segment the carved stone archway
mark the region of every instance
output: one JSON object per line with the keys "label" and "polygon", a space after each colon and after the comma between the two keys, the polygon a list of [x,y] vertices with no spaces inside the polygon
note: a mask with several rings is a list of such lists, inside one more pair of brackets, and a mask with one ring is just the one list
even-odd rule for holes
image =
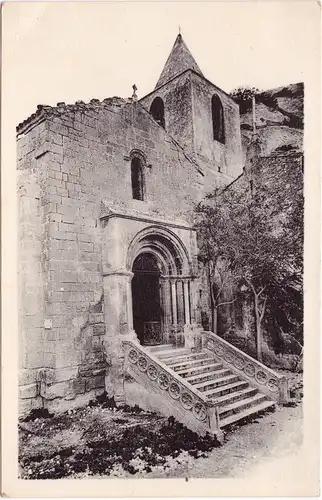
{"label": "carved stone archway", "polygon": [[[160,273],[159,279],[160,309],[161,309],[159,326],[157,321],[147,321],[143,328],[147,329],[156,328],[160,328],[160,342],[167,342],[171,332],[181,330],[183,331],[184,325],[190,325],[192,319],[191,282],[192,278],[191,263],[189,259],[187,250],[181,240],[171,230],[157,226],[152,226],[143,230],[135,236],[130,245],[128,250],[127,263],[127,268],[129,272],[135,272],[133,266],[139,257],[145,255],[149,255],[153,257],[158,266]],[[132,296],[131,303],[135,305],[134,297]],[[156,336],[156,332],[151,331],[150,334]],[[133,328],[133,315],[130,321]],[[140,337],[142,337],[142,332],[137,332]]]}

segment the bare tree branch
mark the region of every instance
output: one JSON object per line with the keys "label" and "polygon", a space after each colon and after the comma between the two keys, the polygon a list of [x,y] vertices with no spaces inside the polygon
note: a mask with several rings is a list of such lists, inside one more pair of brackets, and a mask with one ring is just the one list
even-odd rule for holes
{"label": "bare tree branch", "polygon": [[235,302],[237,300],[236,298],[230,301],[225,302],[217,304],[217,308],[218,307],[225,305],[231,304]]}

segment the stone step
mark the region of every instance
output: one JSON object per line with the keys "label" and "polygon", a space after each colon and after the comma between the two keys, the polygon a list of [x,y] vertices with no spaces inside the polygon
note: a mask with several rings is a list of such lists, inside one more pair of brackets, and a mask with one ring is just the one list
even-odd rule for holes
{"label": "stone step", "polygon": [[209,364],[205,364],[200,366],[190,366],[183,369],[177,370],[176,371],[177,374],[183,377],[189,376],[192,375],[197,375],[201,373],[204,373],[208,371],[217,370],[218,370],[224,367],[221,363],[214,362],[211,358]]}
{"label": "stone step", "polygon": [[237,375],[232,374],[218,379],[212,380],[208,380],[204,382],[197,384],[194,385],[195,388],[202,392],[219,387],[236,382],[240,380],[239,376]]}
{"label": "stone step", "polygon": [[227,417],[222,419],[222,421],[220,418],[220,426],[221,428],[231,424],[237,421],[247,417],[251,415],[256,415],[256,414],[266,410],[275,406],[276,402],[270,400],[266,400],[259,404],[246,409],[238,413],[235,413]]}
{"label": "stone step", "polygon": [[203,382],[216,380],[232,374],[231,370],[228,368],[222,368],[224,369],[215,370],[195,375],[190,376],[185,378],[185,380],[189,382],[190,384],[195,385],[200,383]]}
{"label": "stone step", "polygon": [[209,399],[214,400],[212,401],[217,401],[217,398],[226,395],[231,394],[240,390],[245,389],[249,387],[249,383],[248,382],[243,380],[239,380],[239,381],[222,386],[214,389],[206,390],[204,391],[204,395]]}
{"label": "stone step", "polygon": [[197,352],[191,350],[183,347],[177,348],[170,344],[159,345],[146,347],[147,351],[157,358],[171,369],[195,389],[201,392],[207,399],[216,403],[219,413],[220,428],[222,428],[249,416],[254,415],[275,406],[275,402],[271,400],[256,387],[251,386],[250,383],[233,370],[234,368],[224,367],[220,360],[210,353],[204,350]]}
{"label": "stone step", "polygon": [[172,344],[159,344],[161,345],[147,346],[146,348],[149,352],[154,353],[158,351],[162,351],[163,350],[165,351],[171,349],[169,350],[173,350],[174,348]]}
{"label": "stone step", "polygon": [[208,357],[209,355],[205,353],[191,353],[191,350],[189,354],[181,354],[178,356],[171,356],[163,358],[162,357],[162,361],[166,364],[167,364],[171,369],[173,365],[180,363],[188,363],[193,360],[203,358],[201,359]]}
{"label": "stone step", "polygon": [[254,396],[260,391],[256,388],[250,387],[248,387],[238,391],[228,392],[230,393],[214,398],[210,398],[214,401],[215,401],[217,406],[220,407],[225,406],[231,403],[250,397]]}
{"label": "stone step", "polygon": [[251,408],[258,405],[267,400],[267,396],[261,393],[258,393],[254,395],[245,399],[233,402],[220,408],[219,412],[219,416],[220,420],[228,417],[235,413],[239,413],[246,409]]}
{"label": "stone step", "polygon": [[179,362],[175,361],[171,363],[167,363],[168,367],[169,366],[178,373],[178,370],[184,370],[185,368],[194,367],[200,367],[211,362],[216,362],[215,358],[213,357],[209,357],[209,355],[202,353],[202,357],[199,357],[195,359],[191,359],[190,361],[184,361]]}
{"label": "stone step", "polygon": [[191,350],[186,348],[173,348],[172,346],[172,349],[167,349],[160,351],[157,352],[156,355],[158,358],[163,360],[168,359],[175,359],[181,356],[186,356],[190,354],[191,354]]}

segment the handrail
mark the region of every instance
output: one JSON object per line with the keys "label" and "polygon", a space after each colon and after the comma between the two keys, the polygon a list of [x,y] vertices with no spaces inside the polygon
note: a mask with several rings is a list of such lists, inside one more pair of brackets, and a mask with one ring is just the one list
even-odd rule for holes
{"label": "handrail", "polygon": [[217,341],[219,341],[226,346],[239,354],[240,354],[249,361],[257,365],[277,378],[281,379],[285,376],[279,374],[259,361],[249,355],[232,344],[212,332],[206,331],[205,330],[202,334],[210,337]]}
{"label": "handrail", "polygon": [[126,358],[128,365],[129,374],[137,378],[137,381],[142,384],[148,384],[152,390],[167,398],[172,405],[175,416],[193,430],[197,430],[203,433],[209,432],[217,436],[220,441],[222,438],[222,433],[220,429],[218,407],[214,401],[209,400],[199,391],[186,381],[183,377],[179,377],[176,372],[147,350],[136,341],[132,340],[124,340],[123,344],[125,348]]}
{"label": "handrail", "polygon": [[212,352],[226,364],[239,373],[262,391],[280,402],[287,402],[289,399],[288,381],[286,375],[281,375],[228,342],[212,332],[207,331],[197,332],[196,337],[202,339],[202,346]]}
{"label": "handrail", "polygon": [[185,387],[186,390],[194,394],[194,396],[202,400],[202,402],[212,407],[212,402],[207,399],[201,392],[196,390],[191,384],[188,384],[184,378],[177,375],[175,371],[170,368],[158,358],[154,356],[151,352],[148,351],[138,343],[132,340],[127,340],[122,343],[127,344],[133,344],[137,350],[138,350],[145,356],[151,359],[155,364],[159,365],[161,369],[165,372],[172,378],[176,380],[176,382]]}

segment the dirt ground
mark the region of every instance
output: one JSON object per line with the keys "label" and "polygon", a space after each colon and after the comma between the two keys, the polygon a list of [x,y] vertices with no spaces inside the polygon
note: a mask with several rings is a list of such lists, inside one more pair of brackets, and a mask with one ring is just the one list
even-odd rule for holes
{"label": "dirt ground", "polygon": [[170,477],[201,477],[205,478],[236,477],[243,477],[251,474],[259,464],[287,456],[297,452],[302,444],[302,405],[298,403],[297,407],[278,407],[276,411],[256,419],[251,423],[245,424],[226,434],[224,446],[211,451],[206,458],[197,460],[189,460],[180,474],[169,474]]}
{"label": "dirt ground", "polygon": [[291,384],[292,402],[285,406],[278,406],[274,412],[269,412],[233,426],[226,432],[223,447],[209,436],[202,438],[171,419],[167,419],[154,413],[144,412],[137,408],[116,409],[113,401],[102,397],[86,408],[74,410],[55,416],[35,414],[19,423],[19,449],[20,477],[26,479],[41,479],[99,477],[206,477],[210,478],[223,477],[241,477],[249,473],[260,464],[270,460],[291,455],[300,448],[302,440],[302,386],[301,375],[288,373]]}

